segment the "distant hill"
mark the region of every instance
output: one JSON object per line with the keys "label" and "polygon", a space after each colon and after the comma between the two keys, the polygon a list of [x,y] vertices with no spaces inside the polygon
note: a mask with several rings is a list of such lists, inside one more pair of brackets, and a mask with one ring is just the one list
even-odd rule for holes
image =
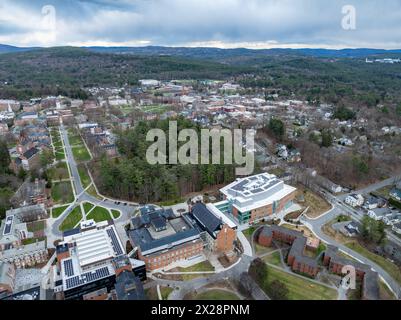
{"label": "distant hill", "polygon": [[183,56],[195,58],[221,58],[246,57],[274,56],[285,55],[303,55],[315,57],[338,58],[356,58],[387,54],[401,54],[401,50],[368,49],[364,48],[358,49],[344,49],[340,50],[322,49],[257,49],[259,50],[241,48],[233,49],[224,49],[199,47],[195,48],[179,47],[145,46],[147,47],[88,47],[89,50],[96,52],[118,53],[123,54],[148,55],[160,55]]}
{"label": "distant hill", "polygon": [[0,44],[0,53],[7,53],[20,52],[34,50],[38,48],[33,47],[29,47],[25,48],[17,47],[8,45]]}
{"label": "distant hill", "polygon": [[[200,59],[215,59],[240,58],[238,57],[248,58],[268,56],[308,56],[326,58],[357,58],[366,57],[389,54],[401,54],[401,49],[395,50],[373,49],[366,48],[334,50],[330,49],[310,49],[306,48],[302,49],[248,49],[244,48],[228,49],[201,47],[192,48],[188,47],[175,47],[155,46],[133,47],[84,47],[92,52],[103,53],[122,54],[172,56],[177,56]],[[24,48],[0,44],[0,53],[9,53],[27,51],[40,49],[36,47],[28,47]]]}

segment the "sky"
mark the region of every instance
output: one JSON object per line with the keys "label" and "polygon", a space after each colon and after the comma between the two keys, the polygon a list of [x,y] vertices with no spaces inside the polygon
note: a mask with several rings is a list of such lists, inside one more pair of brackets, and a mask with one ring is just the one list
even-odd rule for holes
{"label": "sky", "polygon": [[370,48],[401,49],[401,0],[199,0],[10,0],[0,0],[0,43],[24,47],[33,46],[143,46],[152,45],[198,47],[236,48],[240,47],[256,49],[269,48]]}

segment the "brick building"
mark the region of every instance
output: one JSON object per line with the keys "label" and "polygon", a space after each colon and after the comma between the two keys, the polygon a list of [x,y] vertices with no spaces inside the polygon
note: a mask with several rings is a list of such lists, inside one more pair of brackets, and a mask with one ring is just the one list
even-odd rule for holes
{"label": "brick building", "polygon": [[270,226],[264,226],[258,236],[258,244],[265,246],[271,246],[273,241],[277,241],[291,245],[291,247],[287,259],[287,263],[293,271],[308,275],[308,276],[315,277],[319,271],[318,263],[316,259],[310,257],[305,254],[305,250],[311,249],[307,246],[308,238],[303,235],[303,233],[297,231],[274,225]]}
{"label": "brick building", "polygon": [[324,254],[323,265],[327,266],[329,271],[339,275],[343,275],[343,268],[346,266],[351,266],[355,268],[355,273],[358,280],[362,282],[362,299],[367,300],[379,300],[380,296],[379,295],[378,275],[377,272],[373,271],[370,266],[358,262],[350,259],[345,258],[338,254],[338,248],[330,245]]}

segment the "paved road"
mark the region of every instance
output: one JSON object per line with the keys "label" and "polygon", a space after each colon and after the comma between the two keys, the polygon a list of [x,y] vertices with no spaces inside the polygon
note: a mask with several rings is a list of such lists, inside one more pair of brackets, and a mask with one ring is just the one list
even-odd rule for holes
{"label": "paved road", "polygon": [[344,210],[338,207],[339,206],[334,206],[334,208],[320,218],[314,220],[304,217],[300,220],[303,224],[311,229],[315,235],[326,243],[336,246],[344,252],[360,261],[361,262],[370,266],[376,271],[380,274],[380,275],[391,288],[398,298],[401,296],[401,288],[399,284],[382,268],[377,264],[356,252],[352,250],[328,236],[322,231],[322,226],[329,222],[339,215],[344,214]]}
{"label": "paved road", "polygon": [[[127,222],[131,214],[137,207],[123,204],[124,203],[118,204],[110,200],[103,201],[87,193],[84,188],[80,179],[78,168],[72,152],[71,146],[69,142],[67,130],[65,129],[64,125],[60,125],[60,132],[65,149],[66,159],[69,165],[71,177],[74,187],[76,196],[74,201],[59,218],[53,221],[51,231],[53,238],[61,237],[62,233],[59,229],[59,227],[66,216],[79,204],[85,202],[91,202],[96,205],[100,205],[105,208],[118,210],[122,213],[119,218],[115,220],[116,227],[120,227]],[[120,229],[119,235],[121,233]]]}
{"label": "paved road", "polygon": [[182,300],[185,295],[190,292],[194,292],[194,290],[198,290],[203,287],[209,284],[213,284],[224,279],[239,279],[242,272],[247,272],[248,269],[251,262],[254,258],[247,255],[242,255],[241,260],[233,267],[227,270],[218,273],[212,274],[208,277],[203,277],[194,279],[187,281],[177,281],[161,279],[151,276],[155,280],[155,284],[173,287],[171,288],[179,287],[181,290],[175,290],[170,298],[174,300]]}

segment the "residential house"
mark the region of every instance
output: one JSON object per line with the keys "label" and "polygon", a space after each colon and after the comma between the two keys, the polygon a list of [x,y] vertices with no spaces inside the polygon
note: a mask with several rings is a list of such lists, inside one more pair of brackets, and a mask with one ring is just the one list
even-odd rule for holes
{"label": "residential house", "polygon": [[345,200],[345,203],[353,207],[359,207],[363,205],[364,203],[364,199],[362,195],[360,194],[352,194],[348,196],[347,196]]}

